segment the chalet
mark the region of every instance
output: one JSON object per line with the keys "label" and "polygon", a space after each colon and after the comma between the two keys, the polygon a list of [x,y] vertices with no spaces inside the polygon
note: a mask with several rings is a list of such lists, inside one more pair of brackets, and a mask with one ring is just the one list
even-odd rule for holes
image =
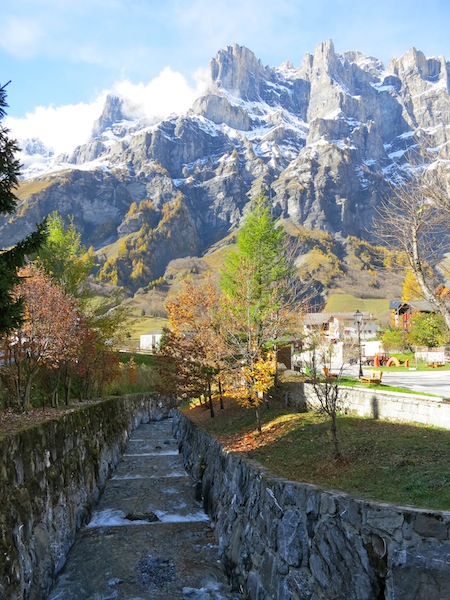
{"label": "chalet", "polygon": [[391,325],[396,328],[400,328],[407,331],[411,326],[412,317],[417,314],[430,313],[436,312],[436,310],[430,302],[423,300],[415,300],[407,302],[399,300],[391,300],[390,305]]}
{"label": "chalet", "polygon": [[353,312],[342,312],[338,313],[307,313],[304,320],[304,329],[307,337],[319,335],[330,342],[347,341],[358,340],[359,334],[362,340],[366,340],[375,339],[377,332],[377,322],[375,317],[370,312],[361,313],[361,319],[359,327]]}

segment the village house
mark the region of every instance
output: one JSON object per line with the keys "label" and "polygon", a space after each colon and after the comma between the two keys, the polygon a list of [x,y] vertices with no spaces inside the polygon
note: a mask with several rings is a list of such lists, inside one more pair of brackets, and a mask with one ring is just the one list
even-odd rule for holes
{"label": "village house", "polygon": [[358,357],[360,351],[364,357],[379,352],[381,343],[375,340],[377,333],[377,320],[370,312],[358,313],[359,323],[355,312],[340,312],[338,313],[306,313],[304,320],[304,338],[301,343],[294,344],[292,348],[294,369],[301,370],[302,365],[310,363],[314,360],[313,356],[319,347],[331,349],[333,364],[341,365]]}
{"label": "village house", "polygon": [[307,338],[318,334],[331,343],[335,343],[341,341],[357,341],[360,335],[360,340],[370,340],[375,338],[377,333],[377,320],[370,312],[361,313],[361,319],[359,327],[354,312],[341,312],[339,313],[307,313],[304,320],[304,328]]}
{"label": "village house", "polygon": [[399,300],[392,300],[390,303],[391,325],[394,327],[399,328],[407,331],[411,326],[413,316],[424,313],[431,313],[435,312],[435,309],[430,302],[423,300],[415,300],[407,302]]}

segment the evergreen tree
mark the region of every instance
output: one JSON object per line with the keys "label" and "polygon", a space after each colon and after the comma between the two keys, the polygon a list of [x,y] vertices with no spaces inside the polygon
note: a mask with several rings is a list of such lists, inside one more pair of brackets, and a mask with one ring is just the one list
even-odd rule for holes
{"label": "evergreen tree", "polygon": [[[22,318],[23,303],[21,299],[13,296],[12,291],[15,285],[19,282],[18,269],[25,264],[26,256],[37,250],[45,238],[45,223],[37,226],[37,230],[12,248],[6,249],[0,249],[0,336],[20,325]],[[8,106],[6,102],[6,85],[0,87],[0,214],[11,214],[16,210],[17,200],[13,190],[18,186],[18,180],[20,169],[20,163],[15,157],[18,147],[15,140],[9,138],[9,130],[2,126],[1,122],[6,114],[5,110]]]}
{"label": "evergreen tree", "polygon": [[287,258],[287,235],[272,217],[270,204],[265,197],[260,196],[252,202],[251,208],[237,237],[237,248],[227,256],[221,276],[221,286],[223,293],[220,330],[229,364],[228,371],[234,381],[234,392],[245,406],[255,407],[258,427],[261,431],[259,407],[267,391],[272,387],[276,373],[276,350],[279,339],[287,335],[292,335],[296,328],[298,314],[292,302],[295,296],[291,287],[293,270]]}
{"label": "evergreen tree", "polygon": [[68,226],[66,228],[62,216],[56,211],[47,218],[47,228],[48,236],[45,242],[38,251],[37,262],[52,279],[62,286],[65,292],[77,297],[83,294],[82,288],[95,262],[93,252],[88,252],[81,242],[81,235],[76,229],[71,218]]}
{"label": "evergreen tree", "polygon": [[252,202],[251,209],[245,220],[243,225],[237,236],[237,249],[229,254],[225,261],[225,268],[221,274],[221,287],[225,295],[238,301],[235,306],[237,310],[249,311],[249,316],[256,325],[261,325],[268,312],[272,312],[280,307],[289,290],[289,283],[292,271],[286,256],[287,237],[285,231],[276,223],[271,214],[271,208],[267,198],[261,195]]}

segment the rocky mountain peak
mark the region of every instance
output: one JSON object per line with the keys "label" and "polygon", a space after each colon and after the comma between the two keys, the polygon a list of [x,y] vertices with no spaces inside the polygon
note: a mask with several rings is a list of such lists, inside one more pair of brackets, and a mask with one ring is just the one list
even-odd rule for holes
{"label": "rocky mountain peak", "polygon": [[[85,243],[106,251],[105,277],[118,278],[122,284],[138,286],[162,275],[169,259],[202,254],[237,227],[250,197],[265,189],[271,198],[274,213],[296,225],[325,230],[341,239],[351,234],[370,239],[376,208],[407,165],[407,151],[424,132],[431,137],[431,147],[450,160],[450,97],[448,83],[448,65],[444,58],[428,58],[414,48],[385,68],[379,60],[351,50],[338,55],[329,39],[304,56],[300,68],[286,62],[277,68],[265,67],[248,48],[234,44],[219,51],[209,64],[209,86],[188,113],[150,124],[137,116],[119,97],[110,95],[94,128],[94,139],[69,157],[77,178],[48,175],[58,185],[33,185],[28,188],[41,191],[23,199],[28,209],[21,212],[34,224],[55,208],[65,215],[75,214]],[[137,270],[129,273],[114,265],[115,242],[126,235],[130,263]],[[14,243],[25,229],[18,219],[0,224],[4,246]]]}
{"label": "rocky mountain peak", "polygon": [[389,65],[388,70],[393,72],[398,75],[409,77],[418,75],[422,79],[434,83],[443,76],[447,77],[447,64],[444,57],[434,57],[428,58],[420,51],[413,47],[399,59],[393,59]]}
{"label": "rocky mountain peak", "polygon": [[237,97],[250,101],[259,99],[259,86],[260,82],[265,76],[265,70],[260,60],[258,60],[252,51],[245,47],[234,44],[218,52],[215,58],[211,59],[209,67],[212,87],[221,88],[228,91]]}
{"label": "rocky mountain peak", "polygon": [[337,58],[332,40],[330,39],[320,43],[315,47],[314,54],[314,61],[317,65],[322,64],[328,68],[333,66],[336,62]]}
{"label": "rocky mountain peak", "polygon": [[116,95],[108,94],[105,103],[102,114],[100,116],[94,123],[92,131],[92,137],[95,138],[101,136],[108,128],[124,119],[123,111],[124,101]]}
{"label": "rocky mountain peak", "polygon": [[[435,127],[438,119],[442,124],[447,118],[449,107],[450,77],[450,63],[446,62],[444,56],[427,58],[421,51],[412,48],[399,59],[394,59],[390,62],[387,71],[394,74],[401,83],[397,88],[399,95],[403,102],[403,109],[405,121],[413,128],[427,130]],[[450,139],[446,129],[439,126],[434,133],[438,136],[437,145],[443,145]]]}
{"label": "rocky mountain peak", "polygon": [[21,150],[27,155],[32,156],[36,156],[50,157],[54,155],[53,150],[49,148],[38,138],[28,138],[22,142],[21,146]]}

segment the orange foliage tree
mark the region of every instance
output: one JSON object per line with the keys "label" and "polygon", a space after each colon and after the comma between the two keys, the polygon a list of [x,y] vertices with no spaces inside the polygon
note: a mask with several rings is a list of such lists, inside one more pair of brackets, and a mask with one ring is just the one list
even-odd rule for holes
{"label": "orange foliage tree", "polygon": [[211,416],[215,416],[212,401],[212,383],[220,375],[222,355],[219,351],[220,342],[215,324],[217,312],[219,308],[219,292],[210,278],[196,285],[191,280],[185,279],[178,295],[165,304],[169,319],[170,327],[166,329],[159,356],[159,368],[162,379],[163,386],[170,386],[174,387],[173,391],[178,395],[188,397],[197,397],[204,394],[208,397]]}
{"label": "orange foliage tree", "polygon": [[296,304],[293,271],[287,256],[287,237],[281,227],[273,221],[268,201],[261,196],[254,201],[251,211],[237,237],[237,250],[229,253],[221,277],[221,293],[210,279],[195,286],[191,281],[186,281],[181,292],[166,305],[171,327],[166,332],[160,352],[162,379],[177,388],[178,393],[190,397],[206,393],[210,400],[211,416],[213,412],[211,398],[211,385],[216,382],[220,393],[222,385],[244,405],[255,409],[258,428],[261,432],[260,406],[274,383],[277,365],[276,352],[278,344],[296,331],[300,307]]}
{"label": "orange foliage tree", "polygon": [[5,363],[3,369],[13,384],[18,408],[24,411],[29,407],[32,385],[38,372],[44,367],[57,370],[62,362],[76,360],[78,349],[78,333],[80,317],[75,300],[66,294],[59,285],[53,283],[41,269],[33,265],[29,265],[20,272],[21,283],[14,288],[15,297],[21,298],[24,304],[24,320],[22,326],[9,334],[4,340],[4,349]]}

